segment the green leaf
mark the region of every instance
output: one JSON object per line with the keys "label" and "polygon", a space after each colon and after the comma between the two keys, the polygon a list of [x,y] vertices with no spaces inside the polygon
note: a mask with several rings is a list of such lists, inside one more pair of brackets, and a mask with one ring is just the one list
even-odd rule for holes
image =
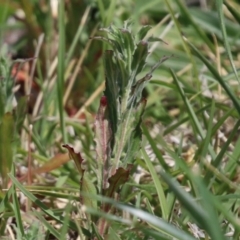
{"label": "green leaf", "polygon": [[[184,92],[183,88],[180,83],[175,73],[171,70],[171,74],[178,88],[180,94],[187,108],[188,112],[193,124],[194,128],[197,130],[203,140],[206,137],[203,129],[199,121],[189,100]],[[212,158],[215,158],[216,155],[212,146],[210,144],[207,146],[210,154]]]}
{"label": "green leaf", "polygon": [[[186,18],[188,23],[192,26],[197,34],[208,46],[213,52],[214,48],[214,47],[212,43],[209,39],[208,37],[199,24],[196,23],[196,21],[194,21],[194,14],[189,14],[191,13],[187,8],[184,3],[183,3],[179,0],[176,1],[176,2],[180,9],[182,13],[182,16]],[[202,14],[203,10],[202,12],[199,8],[198,11],[200,11]]]}
{"label": "green leaf", "polygon": [[[46,214],[53,219],[62,224],[63,224],[64,220],[65,219],[61,216],[59,216],[50,209],[38,199],[31,193],[25,189],[23,185],[21,185],[15,177],[10,173],[9,176],[13,183],[23,194],[35,204]],[[73,221],[69,221],[68,226],[72,229],[76,231],[77,231],[77,229],[76,225]]]}
{"label": "green leaf", "polygon": [[[85,173],[83,178],[82,180],[81,187],[80,191],[81,189],[80,195],[83,191],[84,193],[97,194],[96,188],[92,181],[89,179],[91,179],[89,174],[87,173]],[[81,198],[83,203],[84,204],[89,207],[97,209],[97,203],[94,199],[82,196]]]}
{"label": "green leaf", "polygon": [[60,125],[62,136],[65,143],[67,141],[67,137],[65,125],[64,111],[63,100],[64,79],[65,67],[65,11],[64,13],[65,5],[65,1],[61,0],[60,0],[58,4],[58,21],[59,35],[58,56],[57,77],[57,90],[58,106],[58,110],[60,118]]}
{"label": "green leaf", "polygon": [[22,97],[18,100],[18,102],[15,114],[13,115],[15,115],[16,123],[16,131],[19,133],[22,128],[24,120],[26,116],[27,110],[27,103],[28,97],[26,96]]}
{"label": "green leaf", "polygon": [[158,199],[161,207],[162,213],[162,217],[164,220],[168,220],[169,216],[169,214],[166,199],[163,189],[162,185],[152,164],[151,161],[148,156],[145,150],[143,149],[142,148],[142,153],[147,166],[152,177],[158,195]]}
{"label": "green leaf", "polygon": [[152,27],[148,25],[146,25],[141,28],[140,29],[137,34],[136,37],[137,37],[137,41],[139,41],[143,39],[144,39],[148,32]]}
{"label": "green leaf", "polygon": [[238,82],[240,83],[239,80],[235,65],[233,61],[233,60],[230,47],[228,41],[226,30],[225,24],[224,21],[224,17],[222,7],[223,9],[223,0],[216,0],[216,2],[217,10],[220,22],[220,27],[222,32],[224,44],[230,61],[233,71]]}
{"label": "green leaf", "polygon": [[128,108],[132,108],[131,107],[132,104],[135,108],[137,106],[142,98],[142,92],[146,84],[151,78],[154,71],[164,62],[171,57],[169,56],[165,56],[161,58],[159,62],[157,62],[145,76],[137,81],[133,86],[132,84],[132,89],[131,94],[129,97],[128,104]]}
{"label": "green leaf", "polygon": [[24,230],[23,223],[20,211],[20,207],[18,197],[17,199],[16,187],[17,186],[13,185],[13,195],[12,193],[13,201],[13,209],[15,216],[18,228],[22,236],[24,236]]}
{"label": "green leaf", "polygon": [[111,103],[108,108],[109,114],[109,119],[111,123],[111,126],[113,134],[115,134],[117,130],[118,116],[118,111],[117,113],[118,108],[118,104],[119,90],[117,82],[118,75],[118,71],[116,68],[116,64],[113,60],[114,56],[114,52],[109,50],[105,52],[104,61],[105,72],[106,80],[106,88],[104,93],[106,97],[108,102]]}
{"label": "green leaf", "polygon": [[142,128],[143,128],[143,132],[147,139],[149,143],[150,144],[153,151],[159,161],[160,165],[165,169],[168,169],[169,168],[162,155],[157,146],[157,144],[151,136],[148,129],[147,129],[145,125],[143,125]]}
{"label": "green leaf", "polygon": [[60,230],[55,229],[53,225],[52,227],[52,224],[43,217],[45,216],[41,216],[43,215],[37,211],[34,211],[34,215],[36,215],[42,224],[44,224],[50,233],[58,239],[62,238],[61,237],[61,235],[59,231]]}
{"label": "green leaf", "polygon": [[[122,32],[121,36],[122,38],[122,42],[123,40],[122,44],[124,51],[124,58],[127,62],[128,60],[127,66],[130,66],[132,61],[133,55],[132,57],[132,53],[134,50],[135,46],[133,36],[129,30],[127,29],[122,29],[121,32]],[[130,69],[127,70],[130,71]]]}
{"label": "green leaf", "polygon": [[124,149],[124,150],[126,153],[126,155],[122,161],[124,167],[126,167],[126,165],[133,162],[137,156],[138,152],[139,154],[140,145],[142,137],[142,132],[141,128],[142,116],[144,112],[146,105],[147,102],[146,99],[142,99],[142,100],[136,110],[133,110],[133,117],[134,115],[133,121],[129,127],[129,137],[126,137],[126,143]]}
{"label": "green leaf", "polygon": [[8,174],[11,170],[12,163],[13,159],[13,155],[12,148],[14,132],[14,121],[13,117],[11,113],[7,113],[3,115],[2,120],[0,124],[0,174],[2,178],[2,188],[7,188],[8,182]]}
{"label": "green leaf", "polygon": [[161,171],[160,175],[161,175],[165,182],[167,183],[181,203],[198,222],[202,224],[206,220],[207,216],[207,214],[202,207],[198,205],[194,198],[190,196],[187,192],[183,190],[181,186],[177,181],[173,179],[166,173],[162,171]]}
{"label": "green leaf", "polygon": [[[240,124],[240,120],[239,119],[233,128],[229,136],[228,137],[227,141],[222,146],[220,151],[216,157],[212,162],[211,164],[215,167],[219,167],[220,164],[229,146],[232,142],[234,137],[236,136],[238,128],[239,128]],[[212,173],[211,172],[207,172],[205,178],[206,182],[209,182],[209,186],[213,185],[211,184],[213,183],[209,181],[212,175]]]}
{"label": "green leaf", "polygon": [[[145,211],[141,209],[136,208],[132,206],[123,204],[111,199],[100,196],[91,196],[97,200],[102,201],[105,203],[111,204],[115,207],[132,215],[145,222],[157,231],[161,233],[165,236],[171,237],[170,239],[188,240],[192,240],[196,239],[193,237],[188,233],[187,233],[166,221]],[[97,211],[93,209],[88,208],[87,207],[86,212],[91,213],[96,215],[100,215],[106,218],[110,221],[118,221],[129,225],[129,224],[133,225],[129,218],[125,219],[126,218],[119,218],[117,215],[113,214],[105,214],[101,212]],[[135,226],[140,229],[140,230],[145,228],[145,225],[141,225]]]}
{"label": "green leaf", "polygon": [[226,92],[232,101],[235,107],[238,112],[239,115],[240,113],[240,105],[239,101],[236,97],[232,91],[229,86],[219,74],[218,72],[206,58],[201,54],[197,48],[193,45],[185,38],[184,39],[188,44],[199,59],[202,60],[202,61],[213,75],[215,77],[216,81],[218,81],[223,88]]}
{"label": "green leaf", "polygon": [[148,42],[142,40],[138,43],[133,55],[133,62],[132,60],[131,68],[132,72],[130,82],[129,82],[131,86],[134,84],[135,84],[135,79],[137,75],[137,74],[141,72],[146,62],[146,59],[148,55]]}
{"label": "green leaf", "polygon": [[240,23],[240,15],[238,11],[233,7],[225,0],[224,2],[224,6],[225,4],[227,8],[231,13],[234,17],[238,23],[239,25]]}

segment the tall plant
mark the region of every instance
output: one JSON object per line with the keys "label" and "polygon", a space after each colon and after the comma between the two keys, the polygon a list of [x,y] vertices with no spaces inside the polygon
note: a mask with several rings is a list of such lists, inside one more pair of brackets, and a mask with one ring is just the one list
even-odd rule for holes
{"label": "tall plant", "polygon": [[[82,166],[83,160],[80,153],[75,153],[74,149],[68,145],[64,145],[69,151],[70,155],[75,161],[81,176],[81,191],[93,194],[97,193],[103,196],[111,198],[115,198],[120,187],[128,181],[132,166],[141,146],[141,125],[142,117],[146,104],[146,100],[142,96],[142,92],[147,82],[151,77],[154,70],[160,66],[167,58],[165,57],[155,65],[151,69],[143,78],[138,79],[138,76],[142,71],[145,66],[148,55],[149,44],[149,40],[159,40],[145,37],[151,26],[143,26],[135,37],[132,33],[129,22],[125,22],[123,28],[117,28],[111,25],[111,27],[100,29],[107,33],[107,37],[100,36],[95,38],[106,42],[113,48],[110,50],[106,50],[104,57],[105,81],[106,88],[103,95],[100,100],[100,105],[96,116],[95,125],[96,159],[94,168],[97,179],[97,190],[89,178],[89,175]],[[97,222],[97,227],[101,236],[107,235],[108,225],[104,219],[100,218]],[[97,207],[96,203],[88,197],[81,195],[82,203],[90,207]],[[112,210],[111,204],[102,203],[99,208],[106,213]]]}

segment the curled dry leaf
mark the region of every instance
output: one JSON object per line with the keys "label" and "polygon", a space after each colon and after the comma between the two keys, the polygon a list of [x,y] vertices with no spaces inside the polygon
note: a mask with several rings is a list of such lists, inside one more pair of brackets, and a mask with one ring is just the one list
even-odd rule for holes
{"label": "curled dry leaf", "polygon": [[114,195],[114,193],[118,191],[119,187],[128,181],[130,172],[132,168],[132,166],[130,163],[127,167],[127,169],[125,169],[121,167],[116,170],[115,174],[111,176],[108,180],[109,184],[109,186],[105,191],[105,196],[110,197],[112,198]]}
{"label": "curled dry leaf", "polygon": [[93,199],[91,195],[93,195],[93,196],[97,194],[96,189],[94,185],[90,180],[90,178],[86,172],[85,174],[85,169],[82,168],[82,164],[84,160],[81,155],[79,151],[79,153],[76,153],[72,147],[67,144],[66,144],[62,146],[68,149],[70,158],[73,159],[79,172],[80,176],[80,195],[83,191],[84,195],[85,196],[81,195],[80,200],[82,203],[83,204],[89,207],[97,209],[97,201],[94,199]]}

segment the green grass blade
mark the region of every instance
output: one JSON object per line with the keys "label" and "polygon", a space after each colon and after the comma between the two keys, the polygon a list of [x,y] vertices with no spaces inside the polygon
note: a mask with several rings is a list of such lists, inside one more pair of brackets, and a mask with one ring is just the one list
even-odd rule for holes
{"label": "green grass blade", "polygon": [[[188,240],[194,240],[194,238],[188,234],[172,225],[165,221],[140,209],[133,208],[133,207],[116,203],[117,204],[114,204],[116,207],[121,209],[146,222],[151,226],[153,226],[156,231],[157,228],[157,232],[160,234],[161,232],[164,236],[168,236],[172,238],[169,239]],[[102,216],[106,217],[110,220],[108,221],[118,220],[115,216],[107,214],[107,215],[103,214]],[[140,230],[144,232],[145,227],[143,226],[136,226],[135,228]],[[93,214],[95,212],[90,209],[86,209],[87,212]],[[150,231],[154,231],[152,228]]]}
{"label": "green grass blade", "polygon": [[[217,209],[224,217],[228,221],[232,224],[235,229],[235,231],[239,233],[240,231],[240,229],[239,220],[237,216],[227,209],[228,208],[223,207],[223,204],[216,198],[214,202],[214,204]],[[240,196],[238,195],[237,194],[237,198],[238,200]],[[221,195],[221,197],[225,197],[227,196]]]}
{"label": "green grass blade", "polygon": [[[99,201],[103,201],[103,202],[111,204],[115,207],[129,213],[134,216],[151,225],[155,227],[153,228],[159,232],[171,237],[171,239],[186,240],[195,240],[192,236],[187,233],[164,220],[149,213],[140,209],[137,209],[129,205],[126,205],[115,201],[115,200],[101,196],[97,195],[88,195],[88,197],[91,197]],[[114,220],[119,221],[126,224],[133,224],[131,223],[133,222],[128,219],[124,219],[112,214],[107,214],[98,210],[89,208],[86,208],[86,212],[91,213],[92,213],[99,216],[105,217],[110,220]],[[135,227],[141,229],[145,228],[141,225],[137,226]]]}
{"label": "green grass blade", "polygon": [[208,121],[208,126],[206,136],[203,140],[202,149],[200,153],[199,154],[202,160],[203,159],[205,158],[207,154],[208,148],[211,144],[211,138],[212,134],[213,122],[215,107],[214,101],[213,99],[212,103],[210,115]]}
{"label": "green grass blade", "polygon": [[[229,146],[232,142],[234,137],[236,136],[238,128],[239,128],[240,124],[240,120],[238,120],[231,132],[230,135],[229,135],[227,140],[223,146],[222,146],[220,151],[216,157],[212,162],[212,165],[215,167],[219,167],[220,164],[223,158],[223,157],[227,151],[227,150]],[[210,178],[213,175],[209,172],[208,172],[205,177],[206,182],[209,182]]]}
{"label": "green grass blade", "polygon": [[199,192],[205,195],[199,195],[202,196],[206,196],[207,200],[204,200],[204,205],[207,209],[203,208],[198,204],[194,198],[193,198],[186,192],[182,189],[180,184],[179,184],[174,180],[166,173],[162,171],[161,173],[160,173],[162,177],[167,183],[181,203],[189,212],[190,215],[197,221],[199,225],[207,231],[212,238],[213,239],[220,239],[224,240],[225,239],[221,231],[219,223],[215,213],[215,209],[212,209],[213,207],[211,202],[209,203],[210,198],[207,191],[197,179],[195,177],[195,182],[198,182],[197,186],[201,188]]}
{"label": "green grass blade", "polygon": [[56,229],[47,221],[46,220],[42,215],[42,214],[36,211],[33,211],[34,213],[40,221],[40,222],[44,224],[47,229],[52,235],[56,237],[56,239],[61,239],[61,235],[57,229]]}
{"label": "green grass blade", "polygon": [[208,216],[204,223],[204,226],[206,230],[212,239],[224,240],[225,238],[221,228],[217,213],[217,210],[215,206],[215,198],[211,194],[203,183],[202,179],[197,175],[193,176],[192,174],[192,179],[195,185],[198,190],[199,191],[198,196],[200,199],[201,204]]}
{"label": "green grass blade", "polygon": [[118,234],[114,229],[110,227],[109,230],[109,239],[120,240],[121,240],[121,239]]}
{"label": "green grass blade", "polygon": [[67,137],[65,129],[64,111],[63,100],[64,79],[65,67],[65,22],[64,13],[65,15],[64,8],[64,0],[60,0],[58,4],[59,4],[59,16],[58,20],[59,34],[58,58],[57,75],[58,76],[57,81],[57,90],[58,104],[58,108],[60,120],[60,125],[63,141],[63,142],[67,143]]}
{"label": "green grass blade", "polygon": [[213,166],[218,167],[221,161],[229,146],[232,143],[234,136],[235,138],[237,133],[238,135],[238,131],[240,124],[240,120],[238,120],[231,132],[229,136],[228,137],[227,141],[225,143],[222,147],[221,150],[218,155],[212,163]]}
{"label": "green grass blade", "polygon": [[0,189],[1,191],[1,188],[7,188],[8,184],[8,174],[11,170],[13,158],[13,153],[12,149],[13,145],[14,121],[13,116],[11,113],[7,113],[3,115],[3,116],[0,123],[0,174],[1,178]]}
{"label": "green grass blade", "polygon": [[140,209],[133,208],[133,207],[116,203],[114,205],[119,208],[130,213],[131,214],[154,226],[159,232],[166,234],[166,235],[179,240],[193,240],[194,238],[187,233],[177,228],[171,224],[170,224],[162,219],[152,215]]}
{"label": "green grass blade", "polygon": [[13,199],[13,209],[15,216],[17,224],[17,226],[22,236],[24,236],[24,229],[22,220],[20,212],[20,207],[16,192],[16,188],[17,187],[13,186],[13,195],[12,193]]}
{"label": "green grass blade", "polygon": [[197,204],[196,200],[192,197],[185,191],[184,191],[179,183],[177,183],[177,181],[172,179],[168,174],[162,171],[161,171],[160,175],[161,175],[165,182],[167,183],[174,193],[175,195],[183,205],[189,212],[195,220],[199,223],[204,223],[207,217],[207,215],[203,208],[202,208]]}
{"label": "green grass blade", "polygon": [[240,15],[238,11],[237,12],[235,8],[234,8],[225,0],[224,3],[224,4],[228,9],[234,17],[235,19],[238,23],[239,25],[240,23]]}
{"label": "green grass blade", "polygon": [[32,133],[30,133],[29,127],[28,129],[27,127],[23,125],[24,130],[29,134],[31,134],[31,136],[33,141],[36,146],[37,149],[42,156],[47,158],[48,156],[46,150],[43,145],[42,141],[40,139],[39,135],[35,129],[34,127]]}
{"label": "green grass blade", "polygon": [[166,0],[165,1],[165,3],[168,9],[168,11],[169,11],[174,22],[177,29],[177,31],[179,35],[180,39],[181,38],[184,49],[187,54],[192,61],[192,59],[191,54],[188,47],[183,39],[181,28],[179,22],[178,22],[176,17],[174,13],[170,3],[168,3],[172,1]]}
{"label": "green grass blade", "polygon": [[206,43],[211,50],[214,51],[214,47],[212,43],[206,35],[205,33],[194,20],[188,10],[180,0],[176,0],[176,2],[182,12],[183,16],[187,18],[187,20],[189,23],[195,30],[198,35],[203,41],[205,43]]}
{"label": "green grass blade", "polygon": [[70,214],[72,207],[72,205],[70,201],[65,208],[65,215],[62,228],[61,231],[61,237],[57,239],[61,240],[65,240],[66,238],[66,237],[68,230],[69,227],[68,227],[71,214]]}
{"label": "green grass blade", "polygon": [[[171,178],[165,173],[161,174],[163,178],[168,184],[173,191],[176,196],[183,205],[197,222],[203,224],[202,227],[212,234],[211,231],[215,231],[208,226],[212,220],[209,220],[208,211],[205,211],[205,208],[201,208],[199,204],[197,204],[196,199],[200,199],[203,203],[203,206],[208,203],[204,203],[205,200],[203,196],[205,196],[204,194],[208,194],[206,201],[210,201],[211,208],[222,209],[222,213],[230,221],[235,225],[236,224],[236,220],[233,215],[229,211],[229,215],[227,210],[216,201],[212,195],[210,197],[208,193],[204,193],[199,192],[199,184],[203,185],[201,179],[194,174],[191,169],[187,166],[185,162],[177,156],[177,154],[170,150],[162,138],[161,137],[159,142],[162,146],[175,161],[176,163],[181,169],[189,178],[190,181],[195,185],[194,189],[198,190],[195,192],[196,198],[193,198],[181,188],[180,184],[175,181]],[[214,223],[219,224],[217,219],[215,217]],[[166,179],[162,175],[166,174]],[[205,185],[200,187],[206,188]],[[206,189],[201,191],[208,191]],[[208,199],[209,196],[211,200]]]}
{"label": "green grass blade", "polygon": [[217,10],[220,22],[220,25],[223,37],[224,44],[230,61],[233,71],[238,82],[240,83],[236,69],[231,52],[231,50],[228,42],[226,29],[225,26],[224,22],[223,7],[223,0],[216,0],[216,2]]}
{"label": "green grass blade", "polygon": [[143,132],[147,139],[149,143],[150,144],[153,151],[159,161],[159,162],[164,169],[168,169],[168,165],[167,165],[158,148],[155,141],[152,138],[146,126],[144,125],[142,125],[142,128]]}
{"label": "green grass blade", "polygon": [[219,74],[218,72],[213,66],[198,50],[195,46],[193,46],[185,37],[185,40],[191,48],[194,53],[206,66],[213,75],[215,77],[216,81],[218,81],[223,88],[226,92],[232,101],[239,114],[240,114],[240,104],[237,98],[232,91],[228,85],[224,80]]}
{"label": "green grass blade", "polygon": [[[10,173],[9,176],[15,186],[29,199],[33,202],[46,214],[57,221],[58,222],[62,224],[63,224],[64,220],[64,218],[60,216],[58,216],[44,204],[31,193],[25,189],[23,185],[21,185],[17,179]],[[71,221],[70,221],[68,225],[71,229],[76,230],[77,230],[76,224]]]}
{"label": "green grass blade", "polygon": [[71,45],[68,51],[65,63],[65,65],[67,65],[72,57],[74,53],[74,51],[78,43],[78,41],[79,39],[85,24],[91,8],[89,7],[88,7],[85,12],[83,16],[82,15],[82,19],[77,31],[75,35]]}
{"label": "green grass blade", "polygon": [[230,155],[229,157],[229,161],[228,161],[226,166],[225,169],[226,172],[230,173],[230,178],[233,177],[234,177],[236,169],[238,168],[238,160],[240,157],[240,139],[238,139],[237,142],[236,142],[234,147],[235,147],[233,151]]}
{"label": "green grass blade", "polygon": [[4,196],[1,192],[0,198],[1,196],[0,207],[0,214],[4,213],[5,212],[9,210],[7,209],[11,208],[10,204],[10,202],[9,198],[10,200],[12,196],[14,191],[13,186],[11,186],[5,194]]}
{"label": "green grass blade", "polygon": [[106,18],[105,13],[104,2],[101,0],[97,0],[97,4],[100,11],[100,15],[101,17],[102,23],[105,23],[106,19],[105,21]]}
{"label": "green grass blade", "polygon": [[[171,69],[171,73],[175,83],[176,83],[179,92],[187,108],[189,115],[196,130],[200,135],[203,140],[206,137],[204,132],[198,119],[190,103],[190,102],[186,96],[186,95],[183,90],[183,89],[180,84],[177,77],[173,71]],[[208,149],[210,154],[212,157],[213,158],[215,158],[216,154],[215,154],[214,150],[211,145],[208,145]]]}
{"label": "green grass blade", "polygon": [[217,122],[213,127],[212,132],[212,136],[216,136],[215,135],[219,129],[224,123],[227,119],[228,118],[230,117],[234,110],[235,109],[231,109],[227,111],[224,115],[224,117],[223,115],[220,119],[219,118]]}
{"label": "green grass blade", "polygon": [[144,228],[140,230],[142,230],[142,231],[145,235],[146,236],[149,238],[152,237],[152,239],[167,240],[173,239],[172,238],[164,236],[163,234],[156,231],[152,229],[146,229]]}
{"label": "green grass blade", "polygon": [[[190,117],[188,116],[186,117],[185,117],[177,122],[173,124],[168,127],[167,126],[163,133],[164,136],[170,133],[175,129],[184,123],[190,120]],[[210,106],[211,105],[207,105],[203,107],[195,112],[196,115],[198,115],[207,110]]]}
{"label": "green grass blade", "polygon": [[158,195],[158,199],[161,207],[162,213],[162,215],[163,219],[168,220],[169,216],[169,214],[166,199],[163,189],[163,188],[155,170],[150,159],[149,158],[145,150],[143,148],[141,151],[143,155],[145,161],[151,175]]}
{"label": "green grass blade", "polygon": [[115,9],[116,5],[116,0],[113,0],[109,1],[110,5],[109,6],[106,15],[105,13],[106,17],[104,23],[105,27],[106,26],[110,25],[113,20],[114,16]]}

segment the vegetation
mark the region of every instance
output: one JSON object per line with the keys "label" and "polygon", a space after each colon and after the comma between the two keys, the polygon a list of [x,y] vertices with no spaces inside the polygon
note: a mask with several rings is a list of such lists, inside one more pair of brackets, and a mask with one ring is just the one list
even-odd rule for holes
{"label": "vegetation", "polygon": [[199,1],[199,6],[191,6],[190,1],[175,0],[127,1],[108,0],[100,1],[60,1],[56,9],[53,1],[0,0],[0,16],[1,38],[0,61],[0,239],[209,239],[240,239],[239,212],[240,207],[239,170],[240,142],[238,137],[240,106],[239,97],[239,48],[240,4],[236,1]]}

